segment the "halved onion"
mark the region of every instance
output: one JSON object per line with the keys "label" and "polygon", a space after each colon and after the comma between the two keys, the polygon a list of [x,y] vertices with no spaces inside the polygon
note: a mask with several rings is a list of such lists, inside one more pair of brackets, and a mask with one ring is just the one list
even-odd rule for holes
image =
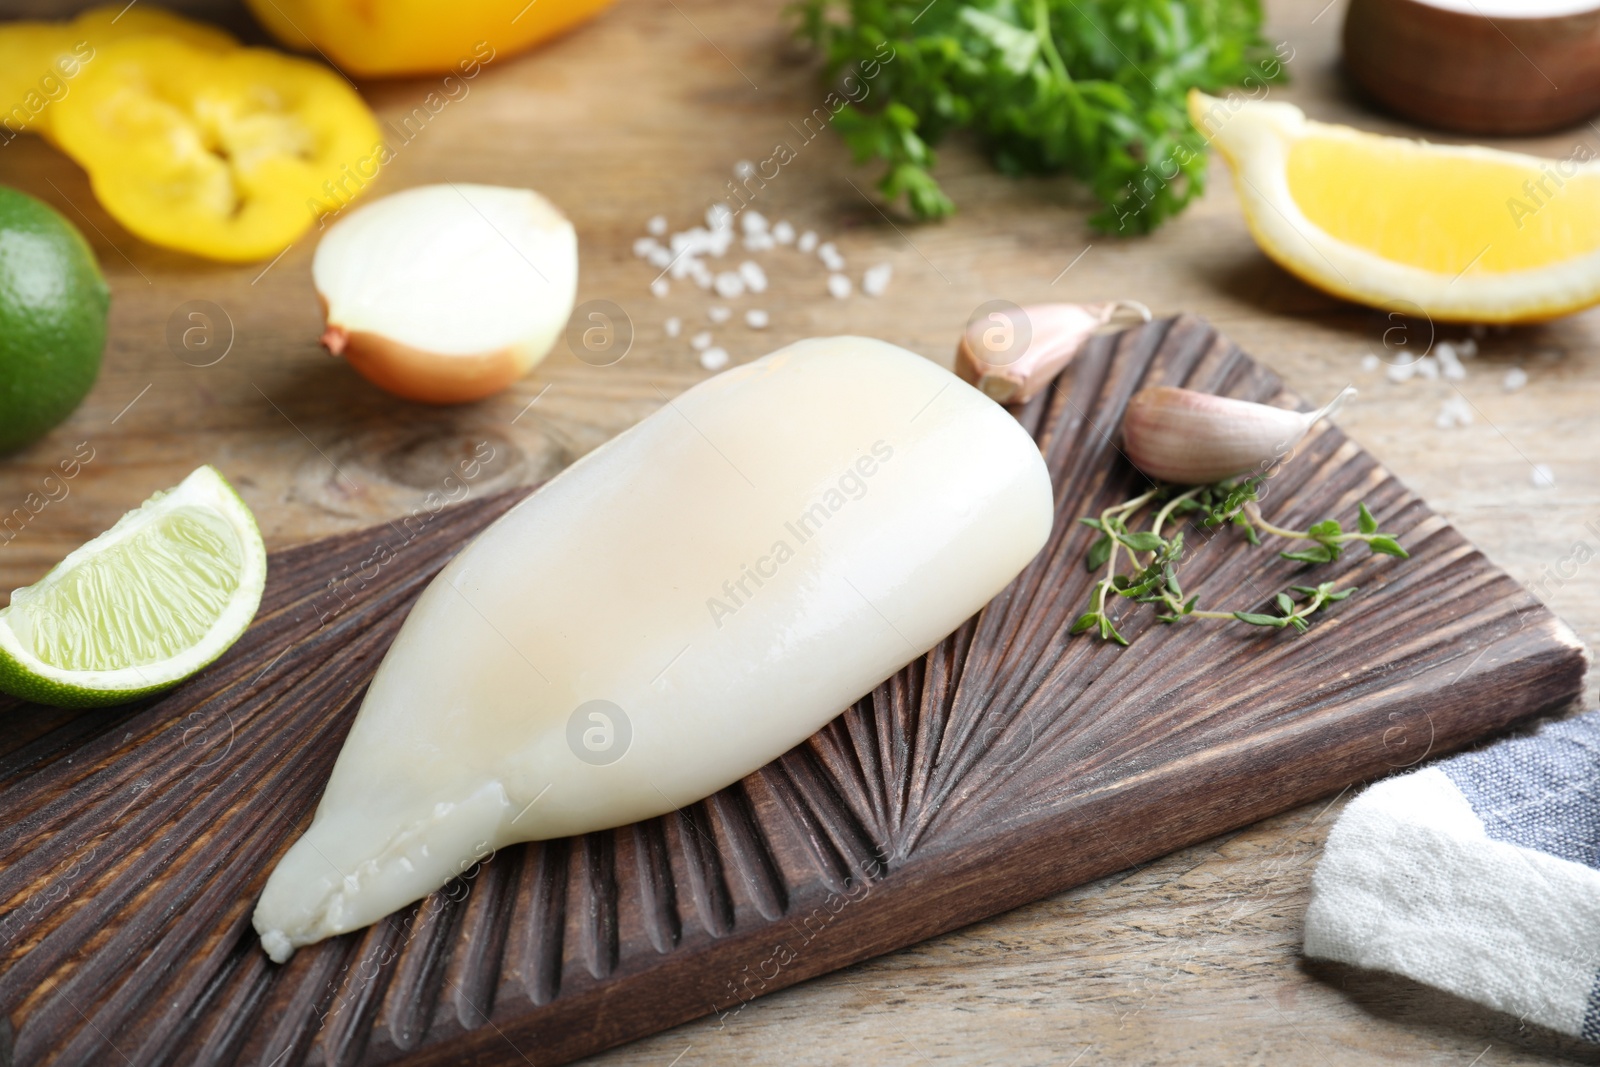
{"label": "halved onion", "polygon": [[574,304],[577,275],[577,241],[573,226],[551,202],[532,190],[483,185],[449,183],[412,188],[366,204],[331,226],[313,256],[312,273],[327,323],[321,342],[375,385],[404,398],[440,405],[481,399],[505,388],[543,359],[562,332]]}

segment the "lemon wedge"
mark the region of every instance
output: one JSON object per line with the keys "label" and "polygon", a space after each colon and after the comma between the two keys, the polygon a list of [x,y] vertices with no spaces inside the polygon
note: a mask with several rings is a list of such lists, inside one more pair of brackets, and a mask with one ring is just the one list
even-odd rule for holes
{"label": "lemon wedge", "polygon": [[1308,120],[1300,109],[1283,103],[1219,99],[1191,90],[1188,103],[1192,121],[1229,162],[1249,229],[1263,251],[1287,270],[1320,289],[1360,303],[1446,321],[1513,323],[1546,320],[1600,303],[1600,165],[1593,150],[1581,145],[1569,159],[1553,160],[1475,146],[1450,146],[1385,136]]}

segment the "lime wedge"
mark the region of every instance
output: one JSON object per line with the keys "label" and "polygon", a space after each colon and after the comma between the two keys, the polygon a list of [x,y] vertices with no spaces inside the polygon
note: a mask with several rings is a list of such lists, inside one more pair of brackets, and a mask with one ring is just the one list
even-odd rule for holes
{"label": "lime wedge", "polygon": [[125,702],[181,682],[211,663],[236,641],[254,617],[263,594],[267,555],[252,512],[217,470],[202,465],[171,490],[159,492],[93,540],[72,552],[37,584],[14,591],[9,606],[0,610],[0,690],[32,701],[67,707],[92,707]]}

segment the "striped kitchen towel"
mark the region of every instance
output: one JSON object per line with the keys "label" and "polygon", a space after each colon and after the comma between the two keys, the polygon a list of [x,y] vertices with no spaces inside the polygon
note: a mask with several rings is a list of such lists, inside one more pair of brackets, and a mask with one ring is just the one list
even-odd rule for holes
{"label": "striped kitchen towel", "polygon": [[1573,1036],[1600,1042],[1600,712],[1592,712],[1374,784],[1355,798],[1338,817],[1313,877],[1313,895],[1305,919],[1305,955],[1394,972]]}

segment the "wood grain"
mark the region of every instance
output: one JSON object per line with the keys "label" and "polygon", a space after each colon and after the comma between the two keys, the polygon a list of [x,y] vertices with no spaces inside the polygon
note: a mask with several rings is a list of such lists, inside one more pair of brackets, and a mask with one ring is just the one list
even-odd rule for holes
{"label": "wood grain", "polygon": [[[202,676],[147,706],[80,717],[16,744],[0,764],[0,803],[14,821],[0,837],[0,951],[5,1063],[104,1063],[107,1042],[131,1062],[377,1064],[562,1062],[710,1012],[724,1019],[761,995],[1143,861],[1571,703],[1582,694],[1586,657],[1573,634],[1333,426],[1321,427],[1273,481],[1268,516],[1283,524],[1351,512],[1362,499],[1414,554],[1405,563],[1352,552],[1321,575],[1364,588],[1305,639],[1234,627],[1154,625],[1148,611],[1123,621],[1131,650],[1064,635],[1088,594],[1083,515],[1125,498],[1142,483],[1108,437],[1130,393],[1147,384],[1179,384],[1257,400],[1298,403],[1279,380],[1198,319],[1184,317],[1097,340],[1052,389],[1016,413],[1047,455],[1059,510],[1047,549],[983,612],[795,750],[725,791],[674,814],[613,831],[507,849],[428,899],[370,928],[304,949],[282,968],[265,961],[248,920],[264,876],[309,816],[367,680],[419,589],[462,543],[519,497],[513,492],[443,510],[414,537],[388,526],[276,554],[262,615],[235,650]],[[1200,539],[1185,570],[1214,599],[1259,609],[1296,568],[1226,532]],[[377,544],[392,546],[391,563],[373,565]],[[33,709],[16,707],[4,721],[29,721]]]}

